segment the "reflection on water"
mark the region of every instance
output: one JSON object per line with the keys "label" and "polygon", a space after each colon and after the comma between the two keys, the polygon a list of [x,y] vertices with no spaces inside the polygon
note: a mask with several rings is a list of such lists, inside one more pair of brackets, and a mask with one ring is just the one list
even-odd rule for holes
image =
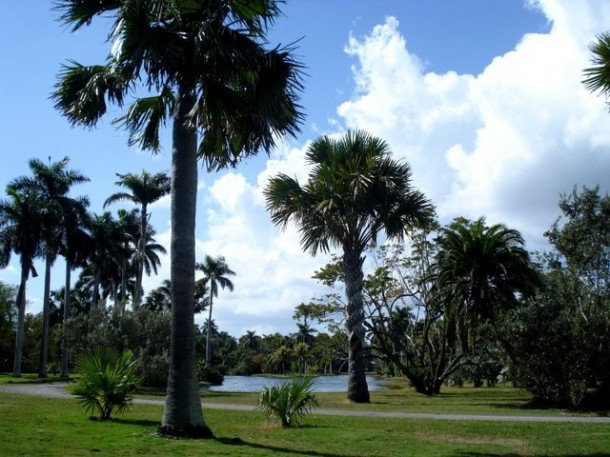
{"label": "reflection on water", "polygon": [[[218,392],[260,392],[266,387],[270,387],[287,381],[288,379],[284,378],[257,376],[225,376],[223,384],[218,386],[209,386],[203,387],[203,390]],[[337,375],[335,376],[322,376],[314,378],[313,389],[316,392],[347,392],[347,375]],[[378,390],[382,388],[384,383],[377,378],[367,376],[367,382],[370,391]]]}

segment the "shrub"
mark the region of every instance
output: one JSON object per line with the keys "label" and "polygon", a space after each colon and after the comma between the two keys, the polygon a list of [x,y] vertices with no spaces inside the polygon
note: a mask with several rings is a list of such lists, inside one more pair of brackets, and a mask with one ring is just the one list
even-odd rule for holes
{"label": "shrub", "polygon": [[110,419],[113,409],[122,414],[132,401],[132,393],[136,387],[135,364],[130,350],[120,353],[112,349],[100,348],[81,356],[77,361],[77,369],[81,376],[79,383],[74,392],[88,413],[99,412],[101,421]]}
{"label": "shrub", "polygon": [[288,427],[299,420],[311,411],[312,407],[318,404],[315,396],[312,391],[313,378],[303,377],[294,379],[290,382],[286,382],[276,386],[268,387],[261,393],[257,406],[259,410],[263,411],[268,418],[275,418],[280,420],[283,427]]}

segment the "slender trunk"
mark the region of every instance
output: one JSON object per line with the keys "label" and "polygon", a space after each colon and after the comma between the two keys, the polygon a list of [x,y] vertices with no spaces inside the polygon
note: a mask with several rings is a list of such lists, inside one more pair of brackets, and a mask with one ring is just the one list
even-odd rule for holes
{"label": "slender trunk", "polygon": [[29,274],[29,266],[23,267],[22,265],[21,280],[17,296],[18,314],[16,334],[15,343],[14,354],[13,377],[21,377],[22,353],[23,349],[24,329],[25,318],[26,296],[26,285]]}
{"label": "slender trunk", "polygon": [[41,379],[47,376],[47,366],[48,344],[49,322],[49,303],[50,291],[51,269],[52,260],[47,252],[45,267],[45,281],[44,286],[43,309],[43,319],[41,337],[41,346],[40,361],[38,375]]}
{"label": "slender trunk", "polygon": [[127,293],[126,289],[127,287],[127,260],[123,259],[122,263],[121,280],[121,288],[120,311],[120,315],[123,316],[125,312],[126,301]]}
{"label": "slender trunk", "polygon": [[94,276],[92,296],[91,303],[91,309],[97,309],[99,302],[99,285],[101,281],[101,269],[98,267],[95,268]]}
{"label": "slender trunk", "polygon": [[358,251],[344,248],[343,262],[344,266],[347,306],[347,313],[346,328],[348,339],[348,377],[347,396],[348,400],[359,403],[370,403],[370,396],[365,371],[364,346],[364,328],[363,323],[364,319],[363,298],[362,294],[363,286],[363,274],[362,269],[363,259]]}
{"label": "slender trunk", "polygon": [[209,314],[207,326],[206,343],[206,363],[211,367],[211,340],[210,335],[211,331],[212,313],[213,299],[213,295],[214,294],[210,293]]}
{"label": "slender trunk", "polygon": [[142,296],[142,286],[143,274],[144,256],[147,227],[147,205],[142,203],[141,216],[140,239],[138,239],[136,269],[136,280],[133,304],[133,310],[136,311],[140,307]]}
{"label": "slender trunk", "polygon": [[170,347],[170,363],[166,399],[160,432],[167,435],[197,437],[211,437],[212,433],[204,422],[200,396],[196,366],[194,307],[195,248],[195,227],[197,180],[197,134],[195,129],[189,125],[188,114],[195,101],[192,91],[181,88],[178,97],[173,127],[171,208],[171,276],[172,315]]}
{"label": "slender trunk", "polygon": [[69,344],[67,334],[68,321],[70,317],[70,299],[71,267],[71,263],[69,259],[66,259],[66,273],[65,278],[64,301],[63,327],[62,344],[62,355],[61,374],[61,378],[65,379],[69,379]]}

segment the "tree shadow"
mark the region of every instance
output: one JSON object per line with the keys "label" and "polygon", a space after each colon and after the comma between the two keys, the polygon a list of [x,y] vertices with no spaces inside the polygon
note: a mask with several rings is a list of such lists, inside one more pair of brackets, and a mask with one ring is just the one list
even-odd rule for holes
{"label": "tree shadow", "polygon": [[159,420],[135,419],[116,418],[112,418],[107,421],[109,422],[127,425],[133,425],[150,428],[151,427],[158,428],[160,424]]}
{"label": "tree shadow", "polygon": [[[455,454],[454,453],[454,457],[522,457],[522,454],[510,453],[498,453],[480,452],[462,451]],[[610,453],[596,453],[592,454],[579,454],[559,455],[556,457],[610,457]],[[538,455],[542,457],[548,454],[540,454]],[[532,454],[535,457],[539,454]]]}
{"label": "tree shadow", "polygon": [[498,403],[490,404],[489,406],[499,409],[507,409],[529,411],[552,411],[558,414],[569,413],[573,413],[594,414],[600,417],[608,417],[610,413],[609,409],[601,408],[597,409],[592,407],[572,408],[563,408],[541,402],[530,401],[526,403]]}
{"label": "tree shadow", "polygon": [[[312,451],[292,449],[283,447],[266,445],[245,441],[238,437],[230,438],[216,437],[215,440],[221,444],[233,446],[241,446],[249,448],[262,450],[274,453],[281,453],[317,457],[345,457],[348,455]],[[350,456],[354,456],[351,453]],[[360,456],[364,457],[368,456]]]}

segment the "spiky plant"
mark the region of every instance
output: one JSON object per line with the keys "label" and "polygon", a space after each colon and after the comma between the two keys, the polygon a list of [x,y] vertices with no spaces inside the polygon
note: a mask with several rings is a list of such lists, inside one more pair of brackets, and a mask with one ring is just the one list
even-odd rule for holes
{"label": "spiky plant", "polygon": [[266,387],[259,397],[257,408],[265,413],[267,418],[275,418],[280,420],[283,427],[287,427],[297,422],[310,412],[312,407],[317,406],[317,400],[312,390],[313,379],[308,377],[294,378],[292,381],[269,387]]}
{"label": "spiky plant", "polygon": [[80,402],[84,407],[87,413],[99,412],[101,420],[111,419],[111,414],[115,410],[121,415],[132,402],[132,395],[137,383],[137,378],[135,374],[135,365],[132,352],[128,350],[122,353],[106,348],[99,348],[79,357],[77,361],[77,369],[81,376],[79,383],[74,391]]}

